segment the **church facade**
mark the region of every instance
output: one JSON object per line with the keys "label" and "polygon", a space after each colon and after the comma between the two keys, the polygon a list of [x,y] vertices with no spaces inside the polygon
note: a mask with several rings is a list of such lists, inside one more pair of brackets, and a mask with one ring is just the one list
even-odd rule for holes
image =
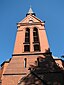
{"label": "church facade", "polygon": [[25,18],[21,21],[18,23],[17,24],[17,33],[15,42],[14,49],[12,56],[12,58],[6,61],[5,61],[1,64],[0,75],[0,85],[64,85],[63,76],[64,78],[64,67],[63,60],[59,59],[54,59],[50,50],[50,49],[46,33],[45,28],[45,22],[37,18],[35,13],[33,12],[31,8],[30,8],[28,13],[27,13]]}

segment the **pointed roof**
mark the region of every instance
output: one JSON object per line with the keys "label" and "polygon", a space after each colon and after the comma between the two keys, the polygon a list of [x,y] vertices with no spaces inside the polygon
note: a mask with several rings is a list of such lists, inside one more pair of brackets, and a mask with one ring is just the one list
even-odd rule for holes
{"label": "pointed roof", "polygon": [[31,7],[30,8],[28,12],[28,14],[30,14],[34,13]]}
{"label": "pointed roof", "polygon": [[27,14],[26,15],[26,16],[31,14],[32,15],[36,16],[36,15],[33,11],[31,7],[30,8]]}

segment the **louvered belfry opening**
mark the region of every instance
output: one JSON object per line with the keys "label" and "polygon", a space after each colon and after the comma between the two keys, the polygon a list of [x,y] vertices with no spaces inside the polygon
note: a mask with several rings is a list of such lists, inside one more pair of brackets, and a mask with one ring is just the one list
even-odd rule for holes
{"label": "louvered belfry opening", "polygon": [[29,52],[30,50],[30,29],[28,28],[26,28],[25,35],[25,39],[24,48],[24,52]]}
{"label": "louvered belfry opening", "polygon": [[33,43],[34,47],[34,51],[40,51],[40,46],[38,33],[38,29],[35,27],[34,26],[33,34],[33,38],[34,42]]}

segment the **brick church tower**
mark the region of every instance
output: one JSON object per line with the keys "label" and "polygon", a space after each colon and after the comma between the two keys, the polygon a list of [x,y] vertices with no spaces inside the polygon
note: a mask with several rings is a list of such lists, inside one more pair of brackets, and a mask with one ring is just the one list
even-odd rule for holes
{"label": "brick church tower", "polygon": [[[40,57],[45,58],[45,54],[46,56],[46,57],[51,55],[50,49],[47,38],[45,28],[45,22],[44,22],[37,18],[35,13],[33,12],[31,8],[30,8],[28,13],[27,13],[25,18],[21,21],[18,23],[17,24],[17,29],[18,27],[17,32],[16,39],[14,47],[14,52],[13,50],[12,58],[10,60],[6,61],[2,64],[2,68],[3,70],[1,71],[3,75],[2,76],[1,75],[2,85],[18,85],[19,80],[25,76],[29,74],[30,71],[28,70],[30,66],[31,67],[33,64],[34,66],[37,60],[38,62],[38,58]],[[52,57],[51,58],[52,60]]]}

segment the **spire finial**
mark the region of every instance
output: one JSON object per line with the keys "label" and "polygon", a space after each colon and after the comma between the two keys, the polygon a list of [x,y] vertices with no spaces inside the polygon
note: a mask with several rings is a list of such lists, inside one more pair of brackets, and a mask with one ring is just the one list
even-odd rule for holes
{"label": "spire finial", "polygon": [[26,16],[31,14],[32,15],[36,16],[32,9],[31,5],[30,4],[30,8],[27,14],[26,15]]}
{"label": "spire finial", "polygon": [[29,8],[28,14],[34,13],[31,7],[31,4],[30,6],[30,10]]}

